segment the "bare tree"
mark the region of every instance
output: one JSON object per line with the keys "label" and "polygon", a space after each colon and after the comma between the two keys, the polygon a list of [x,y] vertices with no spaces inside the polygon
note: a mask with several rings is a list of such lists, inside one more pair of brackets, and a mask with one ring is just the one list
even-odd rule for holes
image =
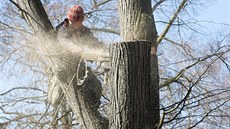
{"label": "bare tree", "polygon": [[[0,13],[0,37],[0,59],[2,78],[8,81],[8,77],[15,81],[11,83],[1,84],[0,99],[0,128],[80,128],[196,128],[229,128],[229,78],[230,66],[229,57],[230,49],[229,24],[195,20],[194,13],[199,13],[200,5],[209,5],[211,1],[169,0],[154,0],[150,1],[132,0],[119,1],[103,0],[83,0],[79,1],[73,0],[39,1],[31,0],[2,2]],[[90,27],[101,40],[107,43],[116,41],[117,37],[122,37],[122,42],[111,44],[111,57],[110,86],[103,85],[103,89],[100,108],[97,100],[101,97],[101,86],[94,90],[88,89],[92,82],[85,85],[80,85],[80,90],[76,89],[77,75],[84,74],[84,67],[76,74],[76,70],[80,59],[69,51],[63,56],[67,60],[59,60],[62,55],[57,53],[63,52],[56,38],[56,32],[52,29],[64,19],[69,6],[77,3],[80,4],[86,11],[87,18],[85,24]],[[53,84],[61,86],[61,92],[52,92],[58,93],[57,104],[53,105],[46,101],[50,92],[47,84]],[[203,22],[223,28],[220,32],[211,33],[203,27]],[[98,77],[93,76],[94,81],[103,82],[103,76],[100,72]],[[60,66],[63,66],[62,73],[68,73],[67,79],[60,72]],[[96,93],[97,99],[92,98]]]}

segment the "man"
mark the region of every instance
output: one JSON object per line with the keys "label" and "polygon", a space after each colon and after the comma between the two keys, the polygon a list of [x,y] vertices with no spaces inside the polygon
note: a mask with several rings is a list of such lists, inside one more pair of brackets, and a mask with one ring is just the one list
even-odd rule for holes
{"label": "man", "polygon": [[72,7],[71,7],[68,12],[67,17],[61,24],[56,27],[56,28],[59,32],[59,36],[65,36],[65,38],[69,38],[75,36],[73,37],[78,37],[78,38],[83,36],[90,35],[91,33],[89,29],[83,25],[84,17],[84,12],[81,6],[76,5]]}
{"label": "man", "polygon": [[[75,78],[73,81],[74,85],[74,89],[76,93],[80,90],[83,92],[87,92],[88,96],[84,99],[93,105],[95,109],[98,109],[100,104],[100,100],[102,89],[101,83],[93,73],[89,67],[85,67],[85,62],[81,60],[81,57],[86,58],[84,57],[91,58],[96,58],[98,57],[95,52],[101,51],[107,51],[104,45],[95,38],[91,32],[89,28],[88,28],[83,25],[84,17],[84,12],[81,6],[76,5],[72,7],[68,10],[67,18],[61,24],[56,27],[58,34],[58,38],[61,45],[67,49],[67,54],[62,54],[62,52],[58,58],[59,62],[56,68],[57,74],[57,78],[63,82],[70,83],[73,77]],[[50,95],[48,95],[53,105],[59,105],[61,91],[60,86],[57,85],[54,77],[50,79],[50,84],[49,89],[51,89]],[[55,97],[54,91],[57,95]]]}
{"label": "man", "polygon": [[56,27],[56,30],[58,30],[58,37],[60,42],[65,43],[70,43],[70,42],[78,46],[74,46],[79,48],[78,50],[82,52],[83,51],[87,49],[89,51],[91,51],[91,53],[87,52],[88,53],[80,53],[87,57],[89,55],[94,56],[98,54],[99,53],[95,53],[99,51],[103,52],[107,51],[105,47],[102,43],[98,41],[98,39],[94,37],[89,28],[88,28],[83,25],[84,18],[84,12],[81,6],[75,5],[76,6],[71,7],[68,12],[67,17],[61,24]]}

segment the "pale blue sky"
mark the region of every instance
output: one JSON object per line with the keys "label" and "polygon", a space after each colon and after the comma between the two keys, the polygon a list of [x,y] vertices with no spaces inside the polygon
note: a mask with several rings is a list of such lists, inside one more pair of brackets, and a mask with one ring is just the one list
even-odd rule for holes
{"label": "pale blue sky", "polygon": [[210,3],[201,10],[196,17],[197,17],[197,20],[202,21],[206,21],[204,22],[203,22],[198,23],[206,27],[209,32],[214,34],[216,33],[223,32],[226,34],[230,33],[230,0],[215,0],[217,1],[213,2]]}
{"label": "pale blue sky", "polygon": [[230,25],[230,0],[215,0],[217,1],[213,2],[205,7],[206,8],[202,9],[204,11],[200,11],[198,15],[198,18],[201,20],[205,20],[221,23],[225,23]]}

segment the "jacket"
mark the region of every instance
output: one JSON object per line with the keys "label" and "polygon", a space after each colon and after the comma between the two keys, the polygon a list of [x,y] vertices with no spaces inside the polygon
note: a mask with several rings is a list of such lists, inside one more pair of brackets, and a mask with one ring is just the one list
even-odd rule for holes
{"label": "jacket", "polygon": [[[58,36],[59,42],[65,46],[69,46],[69,50],[73,50],[72,52],[76,53],[76,52],[82,56],[84,55],[84,58],[87,60],[96,60],[101,57],[104,56],[108,56],[108,50],[104,45],[103,43],[93,36],[93,34],[88,27],[85,27],[84,25],[77,29],[75,29],[69,24],[69,20],[67,19],[65,19],[61,24],[56,27],[56,29],[58,32]],[[78,48],[81,50],[76,50]],[[69,44],[69,45],[67,45],[65,44]],[[70,44],[74,44],[72,45],[70,45]]]}

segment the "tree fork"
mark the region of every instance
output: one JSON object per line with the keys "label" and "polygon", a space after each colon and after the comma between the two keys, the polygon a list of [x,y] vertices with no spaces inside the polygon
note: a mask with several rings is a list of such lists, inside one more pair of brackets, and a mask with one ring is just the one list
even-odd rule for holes
{"label": "tree fork", "polygon": [[[157,58],[152,56],[150,53],[151,51],[151,42],[143,41],[137,41],[133,42],[125,42],[112,44],[110,48],[111,58],[111,80],[110,84],[112,91],[111,107],[110,128],[113,129],[153,129],[159,120],[159,100],[158,86],[158,71]],[[154,80],[155,81],[151,82],[151,72],[152,66],[155,72],[156,73],[152,73]]]}

